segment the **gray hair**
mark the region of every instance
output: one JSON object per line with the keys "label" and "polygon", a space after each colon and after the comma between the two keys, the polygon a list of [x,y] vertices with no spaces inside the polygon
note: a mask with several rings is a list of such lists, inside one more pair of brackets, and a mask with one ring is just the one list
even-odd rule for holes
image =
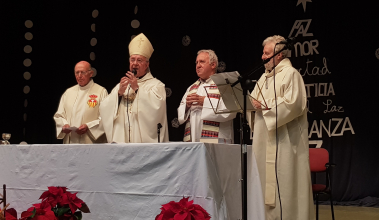
{"label": "gray hair", "polygon": [[217,73],[218,63],[218,58],[214,51],[209,49],[207,50],[203,49],[203,50],[198,51],[197,55],[199,55],[201,53],[208,53],[209,57],[209,61],[210,65],[211,63],[215,63],[216,65],[216,71]]}
{"label": "gray hair", "polygon": [[[279,35],[274,35],[269,37],[268,37],[263,41],[262,45],[263,47],[268,43],[272,43],[270,42],[277,43],[278,43],[285,40],[285,38]],[[282,44],[277,44],[275,48],[275,51],[280,51],[286,45]],[[283,56],[283,58],[286,58],[288,54],[289,50],[287,49],[286,49],[281,52]]]}

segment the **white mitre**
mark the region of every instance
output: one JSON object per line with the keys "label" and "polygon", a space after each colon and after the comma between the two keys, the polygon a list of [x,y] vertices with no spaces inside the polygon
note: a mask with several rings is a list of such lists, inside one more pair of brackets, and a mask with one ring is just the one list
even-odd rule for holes
{"label": "white mitre", "polygon": [[133,38],[129,45],[129,55],[141,55],[147,58],[149,60],[154,50],[148,38],[142,33],[140,34]]}

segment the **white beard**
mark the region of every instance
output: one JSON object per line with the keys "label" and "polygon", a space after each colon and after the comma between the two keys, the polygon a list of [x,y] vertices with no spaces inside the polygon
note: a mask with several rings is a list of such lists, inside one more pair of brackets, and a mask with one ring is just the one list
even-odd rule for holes
{"label": "white beard", "polygon": [[273,68],[273,60],[271,59],[268,63],[264,64],[266,70],[270,72]]}

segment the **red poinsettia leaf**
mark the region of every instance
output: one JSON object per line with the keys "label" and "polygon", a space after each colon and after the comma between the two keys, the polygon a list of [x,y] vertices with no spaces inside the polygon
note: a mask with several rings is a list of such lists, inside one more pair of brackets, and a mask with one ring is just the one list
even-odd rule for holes
{"label": "red poinsettia leaf", "polygon": [[36,207],[31,207],[26,210],[32,212],[35,208]]}
{"label": "red poinsettia leaf", "polygon": [[195,210],[199,210],[200,211],[206,215],[209,216],[209,213],[199,205],[195,204],[193,205]]}
{"label": "red poinsettia leaf", "polygon": [[187,205],[189,197],[184,197],[178,202],[181,206],[186,207],[187,207]]}
{"label": "red poinsettia leaf", "polygon": [[8,216],[13,217],[17,220],[17,211],[13,208],[9,208],[11,209],[6,209],[5,211],[7,219],[6,217],[7,220],[8,220]]}
{"label": "red poinsettia leaf", "polygon": [[51,195],[53,195],[49,192],[51,191],[45,191],[40,197],[39,199],[43,199],[42,200],[50,196]]}
{"label": "red poinsettia leaf", "polygon": [[160,219],[165,220],[174,220],[175,213],[171,210],[165,210],[163,214],[162,213],[162,218]]}
{"label": "red poinsettia leaf", "polygon": [[75,213],[78,208],[78,207],[71,203],[69,203],[69,207],[70,207],[72,213]]}
{"label": "red poinsettia leaf", "polygon": [[187,205],[188,206],[192,206],[192,205],[194,201],[192,200],[188,202]]}
{"label": "red poinsettia leaf", "polygon": [[191,220],[191,214],[190,216],[188,212],[179,212],[181,213],[177,213],[174,217],[174,220]]}
{"label": "red poinsettia leaf", "polygon": [[63,194],[61,198],[61,200],[59,204],[62,205],[69,204],[68,194],[67,196],[67,194]]}
{"label": "red poinsettia leaf", "polygon": [[66,187],[58,187],[61,191],[62,193],[66,193],[66,192],[68,188]]}
{"label": "red poinsettia leaf", "polygon": [[155,218],[155,220],[162,220],[163,216],[163,214],[162,213],[158,214]]}
{"label": "red poinsettia leaf", "polygon": [[211,216],[207,215],[201,211],[199,210],[193,210],[191,213],[191,215],[195,218],[193,219],[200,220],[207,220],[211,218],[209,217]]}
{"label": "red poinsettia leaf", "polygon": [[27,211],[22,212],[21,217],[22,218],[26,218],[30,217],[32,218],[34,217],[36,213],[36,208],[34,207],[29,208]]}
{"label": "red poinsettia leaf", "polygon": [[81,207],[83,202],[82,200],[76,197],[77,192],[73,194],[69,192],[67,192],[62,196],[62,200],[61,204],[64,205],[68,204],[70,207],[73,214],[76,210],[77,209]]}
{"label": "red poinsettia leaf", "polygon": [[87,204],[83,202],[81,205],[83,205],[78,209],[81,211],[85,213],[90,213],[89,207],[86,205]]}
{"label": "red poinsettia leaf", "polygon": [[41,203],[36,203],[38,204],[33,204],[33,206],[37,209],[39,209],[41,207]]}
{"label": "red poinsettia leaf", "polygon": [[170,203],[162,205],[161,210],[167,210],[171,209],[171,204]]}
{"label": "red poinsettia leaf", "polygon": [[70,194],[72,193],[68,194],[69,199],[71,202],[72,203],[73,203],[78,207],[80,208],[82,203],[84,202],[75,195],[78,193]]}
{"label": "red poinsettia leaf", "polygon": [[33,219],[38,220],[55,220],[57,219],[53,211],[49,210],[48,211],[42,212],[41,212],[39,216],[38,214],[32,219],[35,220]]}
{"label": "red poinsettia leaf", "polygon": [[183,207],[178,203],[172,201],[168,203],[166,207],[165,205],[165,208],[174,212],[174,213],[178,213],[183,210]]}
{"label": "red poinsettia leaf", "polygon": [[23,213],[22,211],[21,218],[26,218],[31,216],[34,214],[30,211],[24,211]]}
{"label": "red poinsettia leaf", "polygon": [[160,214],[158,214],[155,218],[155,220],[162,220],[163,216],[163,214],[165,211],[162,207],[161,210]]}
{"label": "red poinsettia leaf", "polygon": [[62,192],[61,188],[60,190],[59,187],[49,186],[51,187],[48,187],[49,192],[54,195],[56,196],[61,194]]}

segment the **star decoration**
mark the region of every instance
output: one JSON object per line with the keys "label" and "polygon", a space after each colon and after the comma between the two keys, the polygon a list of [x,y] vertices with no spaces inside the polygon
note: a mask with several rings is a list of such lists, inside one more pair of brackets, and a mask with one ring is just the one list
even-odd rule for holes
{"label": "star decoration", "polygon": [[303,6],[304,12],[306,11],[306,3],[308,2],[312,2],[312,0],[298,0],[296,7],[297,6],[300,4],[304,5]]}

